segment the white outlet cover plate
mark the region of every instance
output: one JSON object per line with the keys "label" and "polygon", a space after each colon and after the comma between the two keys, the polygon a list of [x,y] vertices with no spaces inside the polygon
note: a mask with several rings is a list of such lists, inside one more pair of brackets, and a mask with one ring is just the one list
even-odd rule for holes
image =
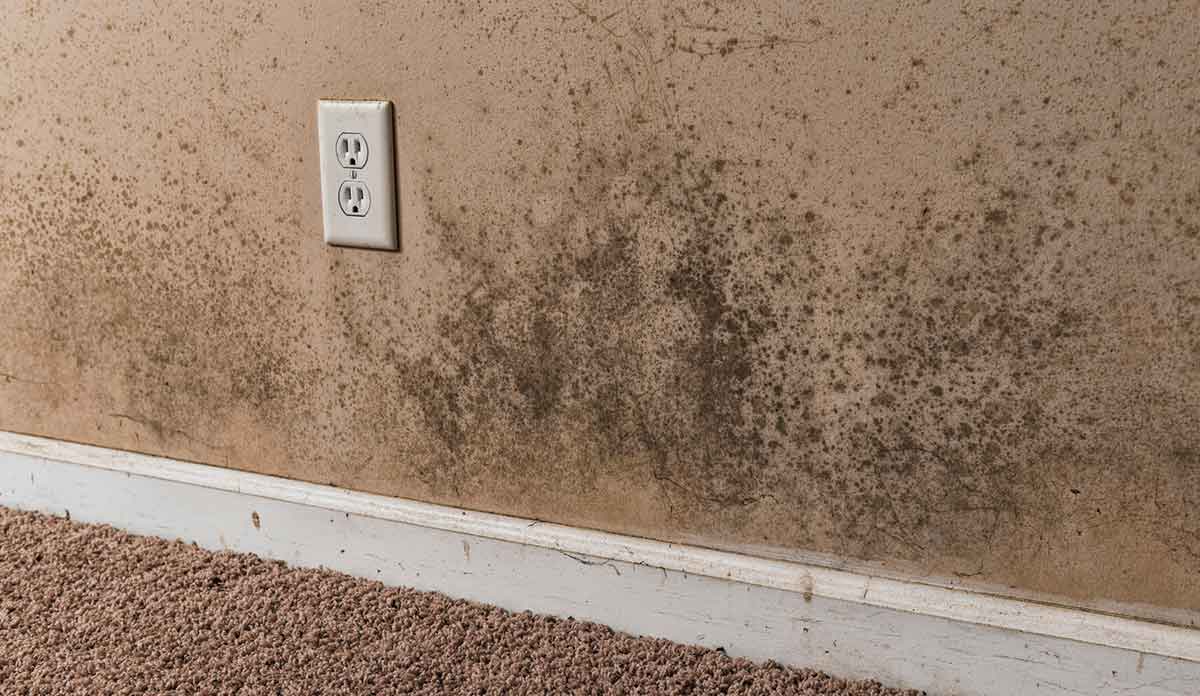
{"label": "white outlet cover plate", "polygon": [[[398,250],[397,210],[394,149],[394,128],[393,107],[390,101],[350,100],[320,100],[318,104],[318,140],[325,242],[332,245],[391,250]],[[369,208],[364,216],[353,216],[345,213],[337,198],[343,184],[350,181],[362,182],[369,190]],[[359,134],[366,140],[366,162],[355,167],[344,167],[338,159],[336,149],[342,134]]]}

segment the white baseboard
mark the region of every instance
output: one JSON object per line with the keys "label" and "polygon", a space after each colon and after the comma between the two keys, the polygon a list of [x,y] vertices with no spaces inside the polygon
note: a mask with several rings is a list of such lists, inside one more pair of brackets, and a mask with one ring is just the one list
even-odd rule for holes
{"label": "white baseboard", "polygon": [[0,431],[0,505],[69,515],[76,520],[109,524],[134,533],[193,541],[206,548],[248,552],[306,567],[325,567],[358,576],[497,605],[600,622],[626,632],[725,649],[729,654],[816,668],[844,677],[867,678],[940,695],[1009,696],[1016,694],[1116,694],[1162,696],[1200,693],[1200,630],[815,566],[748,556],[392,498],[220,468]]}

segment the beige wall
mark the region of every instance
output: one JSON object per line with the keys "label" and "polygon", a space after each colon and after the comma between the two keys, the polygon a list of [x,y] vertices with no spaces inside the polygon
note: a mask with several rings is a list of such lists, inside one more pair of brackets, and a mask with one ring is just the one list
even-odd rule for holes
{"label": "beige wall", "polygon": [[[0,427],[392,494],[657,537],[769,553],[822,552],[1077,598],[1200,608],[1200,38],[1197,2],[1157,3],[999,3],[597,2],[121,3],[5,1],[0,53]],[[396,103],[405,250],[395,254],[328,248],[321,241],[314,102],[321,96],[392,98]]]}

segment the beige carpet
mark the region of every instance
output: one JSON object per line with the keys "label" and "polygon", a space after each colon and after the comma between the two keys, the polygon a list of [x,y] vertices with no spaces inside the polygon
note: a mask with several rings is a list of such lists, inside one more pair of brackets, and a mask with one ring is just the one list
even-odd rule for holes
{"label": "beige carpet", "polygon": [[849,683],[814,672],[729,658],[720,652],[620,634],[600,625],[503,610],[353,578],[332,572],[294,569],[249,555],[209,552],[181,543],[131,536],[109,528],[0,508],[0,694],[543,694],[788,694],[842,696],[901,694],[873,683]]}

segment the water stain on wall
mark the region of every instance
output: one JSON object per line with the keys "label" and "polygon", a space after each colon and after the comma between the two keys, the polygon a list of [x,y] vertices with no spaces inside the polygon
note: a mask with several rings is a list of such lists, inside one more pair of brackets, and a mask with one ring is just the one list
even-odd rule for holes
{"label": "water stain on wall", "polygon": [[[726,548],[827,553],[1072,597],[1194,608],[1200,596],[1188,581],[1200,562],[1200,439],[1200,185],[1196,38],[1184,29],[1200,10],[1103,8],[1065,24],[1057,9],[939,8],[896,2],[870,10],[760,2],[730,7],[688,2],[457,3],[419,9],[367,3],[348,14],[326,2],[283,7],[181,8],[169,14],[77,4],[13,9],[16,25],[0,33],[9,82],[3,95],[0,255],[0,426],[384,493]],[[321,244],[313,107],[318,96],[395,98],[404,250],[399,255],[336,249]],[[344,22],[366,25],[363,51],[328,40]]]}

